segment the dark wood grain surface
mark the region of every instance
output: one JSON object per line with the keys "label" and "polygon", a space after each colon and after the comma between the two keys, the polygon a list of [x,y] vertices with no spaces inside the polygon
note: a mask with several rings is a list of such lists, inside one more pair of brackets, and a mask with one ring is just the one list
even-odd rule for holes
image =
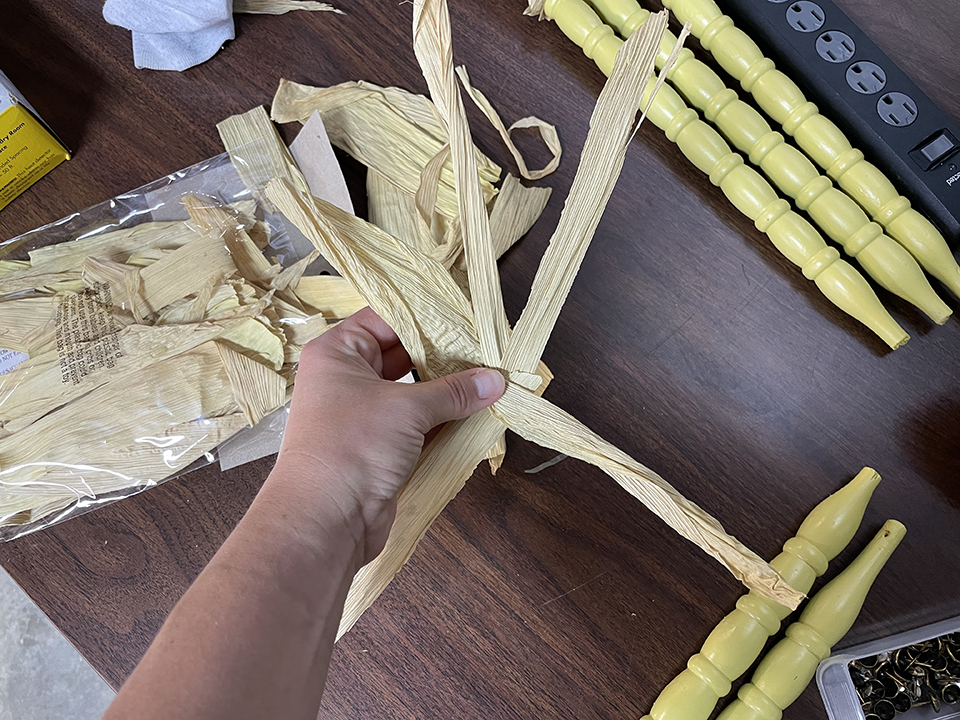
{"label": "dark wood grain surface", "polygon": [[[960,320],[936,328],[908,305],[879,290],[882,299],[914,339],[895,354],[823,298],[650,123],[631,146],[624,172],[544,357],[558,377],[547,397],[667,478],[758,553],[771,558],[813,505],[869,463],[884,475],[858,535],[827,573],[833,577],[889,516],[905,522],[909,534],[878,580],[844,646],[960,614]],[[483,466],[429,532],[415,558],[336,650],[322,718],[632,718],[642,714],[743,591],[719,566],[674,534],[597,470],[570,460],[534,476],[522,473],[554,455],[512,436],[506,465],[495,478]],[[280,77],[321,85],[360,78],[425,91],[410,47],[410,3],[338,1],[347,13],[238,18],[238,38],[208,63],[182,74],[134,70],[128,32],[102,22],[99,1],[3,2],[0,65],[77,154],[0,214],[0,237],[10,237],[220,152],[215,122],[270,100]],[[269,458],[227,473],[211,467],[0,548],[0,563],[110,684],[117,688],[134,667],[172,607],[240,518],[272,465]],[[573,175],[602,76],[554,25],[523,17],[519,0],[452,1],[455,55],[508,121],[533,113],[557,125],[565,147],[560,171],[546,180],[556,191],[540,223],[500,264],[508,315],[515,322]],[[955,121],[960,121],[960,17],[950,0],[844,0],[840,3]],[[785,717],[825,717],[817,690],[810,687]],[[479,145],[512,168],[493,131],[471,113]],[[353,188],[363,189],[360,169],[345,165]]]}

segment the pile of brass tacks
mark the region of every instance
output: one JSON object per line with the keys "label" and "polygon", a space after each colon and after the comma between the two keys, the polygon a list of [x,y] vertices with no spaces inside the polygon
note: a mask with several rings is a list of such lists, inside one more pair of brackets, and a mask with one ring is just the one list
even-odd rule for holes
{"label": "pile of brass tacks", "polygon": [[936,713],[945,705],[952,705],[960,701],[960,632],[943,636],[894,650],[854,660],[849,663],[849,672],[859,697],[866,720],[889,720],[918,706],[931,705]]}

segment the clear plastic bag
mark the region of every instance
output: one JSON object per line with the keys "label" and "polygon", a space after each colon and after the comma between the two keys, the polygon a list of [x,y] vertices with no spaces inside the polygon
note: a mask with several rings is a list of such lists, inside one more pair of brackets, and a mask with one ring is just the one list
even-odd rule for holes
{"label": "clear plastic bag", "polygon": [[[218,447],[229,439],[237,463],[276,451],[300,346],[326,326],[322,311],[304,305],[283,276],[313,246],[245,186],[226,153],[0,244],[0,540],[12,539],[138,492],[216,460]],[[310,265],[304,274],[319,274],[325,267],[322,261]],[[262,273],[256,284],[249,276]]]}

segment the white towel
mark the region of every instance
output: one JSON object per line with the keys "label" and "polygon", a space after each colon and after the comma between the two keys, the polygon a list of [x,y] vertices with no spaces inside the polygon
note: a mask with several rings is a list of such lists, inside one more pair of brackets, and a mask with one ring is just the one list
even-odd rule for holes
{"label": "white towel", "polygon": [[225,42],[234,38],[234,26],[232,12],[232,0],[106,0],[103,11],[106,22],[129,29],[133,35],[134,62],[137,68],[181,71],[206,61],[216,53]]}

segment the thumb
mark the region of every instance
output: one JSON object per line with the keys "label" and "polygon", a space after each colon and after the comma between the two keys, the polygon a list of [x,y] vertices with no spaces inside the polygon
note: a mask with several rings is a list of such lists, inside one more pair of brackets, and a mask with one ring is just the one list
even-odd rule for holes
{"label": "thumb", "polygon": [[423,426],[418,429],[424,433],[437,426],[449,421],[466,418],[473,414],[494,404],[503,394],[505,387],[505,380],[502,374],[496,370],[484,368],[474,368],[469,370],[449,375],[430,381],[407,386],[406,390],[418,405]]}

